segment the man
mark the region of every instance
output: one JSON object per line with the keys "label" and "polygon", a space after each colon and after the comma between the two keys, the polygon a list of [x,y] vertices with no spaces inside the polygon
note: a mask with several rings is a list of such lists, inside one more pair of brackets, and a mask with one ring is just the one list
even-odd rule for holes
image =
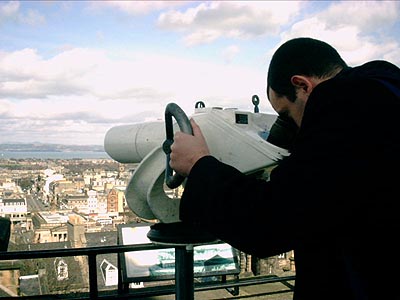
{"label": "man", "polygon": [[268,181],[248,177],[211,156],[200,128],[192,121],[194,136],[177,132],[171,150],[171,167],[182,175],[188,176],[180,206],[180,217],[183,222],[194,224],[240,250],[259,257],[267,257],[293,249],[295,254],[296,276],[294,299],[400,299],[400,291],[396,288],[400,278],[400,261],[397,257],[397,243],[400,227],[400,175],[400,122],[398,118],[400,111],[400,69],[386,61],[373,61],[354,68],[348,67],[334,48],[324,42],[308,38],[296,38],[281,45],[273,55],[268,72],[267,95],[272,106],[280,116],[293,119],[299,128],[289,156],[272,171]]}

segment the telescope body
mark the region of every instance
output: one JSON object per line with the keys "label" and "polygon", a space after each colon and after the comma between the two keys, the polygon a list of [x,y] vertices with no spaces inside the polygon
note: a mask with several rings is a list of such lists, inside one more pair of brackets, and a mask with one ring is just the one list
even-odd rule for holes
{"label": "telescope body", "polygon": [[[104,144],[106,152],[115,160],[121,163],[139,163],[133,174],[125,193],[126,199],[130,209],[143,219],[170,223],[179,221],[179,198],[169,196],[169,192],[164,183],[164,176],[166,164],[166,156],[162,149],[162,145],[166,138],[165,123],[161,121],[136,124],[117,126],[110,129],[106,134]],[[194,119],[201,129],[208,145],[211,154],[224,163],[231,165],[246,174],[252,174],[274,165],[284,157],[289,155],[288,150],[269,143],[267,139],[273,125],[277,119],[277,115],[271,114],[246,112],[233,109],[209,108],[195,108],[195,113],[189,117]],[[173,124],[174,132],[180,129],[176,122]]]}
{"label": "telescope body", "polygon": [[112,128],[106,133],[104,145],[105,151],[115,160],[121,163],[139,163],[143,160],[145,156],[155,148],[160,146],[165,139],[165,124],[161,120],[156,122],[150,122],[116,126]]}

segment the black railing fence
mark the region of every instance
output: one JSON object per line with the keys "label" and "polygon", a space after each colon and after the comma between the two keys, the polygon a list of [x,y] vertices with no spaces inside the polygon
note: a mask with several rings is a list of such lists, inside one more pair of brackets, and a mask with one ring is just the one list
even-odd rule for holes
{"label": "black railing fence", "polygon": [[[147,297],[175,294],[177,293],[177,288],[174,283],[170,284],[131,289],[127,288],[129,283],[123,283],[120,268],[118,268],[118,287],[111,290],[100,291],[98,286],[97,257],[103,254],[118,254],[132,251],[151,250],[171,248],[171,246],[159,244],[147,243],[149,244],[123,245],[119,245],[95,247],[42,250],[40,251],[20,251],[0,252],[0,262],[8,261],[10,264],[14,261],[18,261],[30,259],[38,259],[60,257],[82,256],[87,257],[89,282],[88,291],[80,292],[70,292],[67,290],[61,294],[51,294],[32,296],[4,297],[0,297],[0,300],[29,299],[38,299],[42,300],[51,299],[72,299],[76,300],[113,299],[147,299]],[[223,275],[219,281],[201,282],[192,285],[194,292],[221,289],[235,289],[231,294],[237,293],[239,287],[277,282],[281,282],[286,285],[289,289],[277,293],[291,292],[294,288],[289,282],[294,281],[296,276],[258,276],[242,278],[238,276],[228,280]],[[181,300],[191,300],[184,298],[175,298]],[[174,247],[176,252],[178,247]]]}

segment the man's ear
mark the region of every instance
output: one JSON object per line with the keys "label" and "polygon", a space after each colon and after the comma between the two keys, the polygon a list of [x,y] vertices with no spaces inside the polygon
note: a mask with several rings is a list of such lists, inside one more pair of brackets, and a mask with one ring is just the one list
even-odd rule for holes
{"label": "man's ear", "polygon": [[300,75],[293,75],[291,78],[291,82],[293,86],[297,89],[301,89],[304,92],[308,94],[312,92],[313,86],[312,82],[308,77]]}

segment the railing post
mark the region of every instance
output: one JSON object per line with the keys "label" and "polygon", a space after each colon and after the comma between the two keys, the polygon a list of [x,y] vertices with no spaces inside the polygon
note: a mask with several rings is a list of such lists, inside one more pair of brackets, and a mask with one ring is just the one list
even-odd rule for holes
{"label": "railing post", "polygon": [[89,271],[89,286],[90,290],[89,291],[91,300],[95,300],[98,299],[98,286],[97,277],[96,258],[96,254],[94,253],[89,253],[88,257]]}
{"label": "railing post", "polygon": [[175,276],[176,300],[194,300],[194,264],[193,249],[193,245],[187,245],[183,246],[175,246]]}

